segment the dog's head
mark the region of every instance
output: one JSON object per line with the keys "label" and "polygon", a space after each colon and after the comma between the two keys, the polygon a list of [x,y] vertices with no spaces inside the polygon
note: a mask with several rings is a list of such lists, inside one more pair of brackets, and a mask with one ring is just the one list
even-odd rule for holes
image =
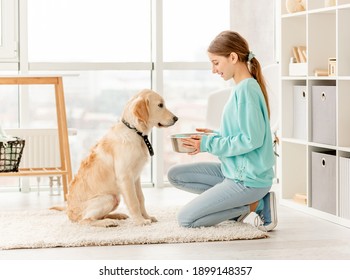
{"label": "dog's head", "polygon": [[178,118],[171,112],[166,108],[164,100],[160,95],[153,91],[149,89],[145,89],[133,97],[131,99],[127,104],[124,111],[123,116],[124,119],[134,126],[140,131],[144,133],[148,133],[153,127],[168,127],[174,125]]}

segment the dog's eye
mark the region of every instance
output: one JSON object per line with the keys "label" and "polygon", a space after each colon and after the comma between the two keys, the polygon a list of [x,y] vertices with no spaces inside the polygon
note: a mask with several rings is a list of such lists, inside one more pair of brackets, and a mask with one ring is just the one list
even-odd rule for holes
{"label": "dog's eye", "polygon": [[158,106],[161,108],[165,107],[164,106],[163,103],[160,103]]}

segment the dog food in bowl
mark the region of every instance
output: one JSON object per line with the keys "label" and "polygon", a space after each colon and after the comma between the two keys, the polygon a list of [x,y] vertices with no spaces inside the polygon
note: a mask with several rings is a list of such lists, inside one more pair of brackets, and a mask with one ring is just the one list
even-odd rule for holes
{"label": "dog food in bowl", "polygon": [[173,148],[174,151],[180,153],[187,153],[192,152],[196,149],[193,148],[190,148],[184,147],[182,142],[181,139],[191,138],[191,135],[204,135],[213,134],[211,133],[201,133],[195,132],[193,133],[187,133],[177,134],[171,135],[171,140]]}

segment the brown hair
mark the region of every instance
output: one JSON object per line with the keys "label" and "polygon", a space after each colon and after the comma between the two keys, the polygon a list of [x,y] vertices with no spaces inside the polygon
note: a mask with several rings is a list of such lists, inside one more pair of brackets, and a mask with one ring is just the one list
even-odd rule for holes
{"label": "brown hair", "polygon": [[248,68],[251,74],[257,81],[262,91],[268,111],[268,115],[270,116],[270,109],[267,90],[265,80],[263,76],[261,67],[259,62],[254,56],[250,60],[248,59],[250,52],[248,42],[241,35],[236,32],[230,31],[224,31],[217,35],[214,39],[210,44],[208,48],[208,52],[217,55],[227,57],[233,52],[237,54],[239,61],[244,62],[248,64]]}

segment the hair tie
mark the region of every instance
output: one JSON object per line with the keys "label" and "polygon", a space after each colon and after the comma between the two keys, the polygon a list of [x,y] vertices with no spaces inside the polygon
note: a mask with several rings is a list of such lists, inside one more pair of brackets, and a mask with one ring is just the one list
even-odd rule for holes
{"label": "hair tie", "polygon": [[249,63],[252,59],[253,57],[254,59],[255,55],[251,50],[248,55],[248,61]]}

